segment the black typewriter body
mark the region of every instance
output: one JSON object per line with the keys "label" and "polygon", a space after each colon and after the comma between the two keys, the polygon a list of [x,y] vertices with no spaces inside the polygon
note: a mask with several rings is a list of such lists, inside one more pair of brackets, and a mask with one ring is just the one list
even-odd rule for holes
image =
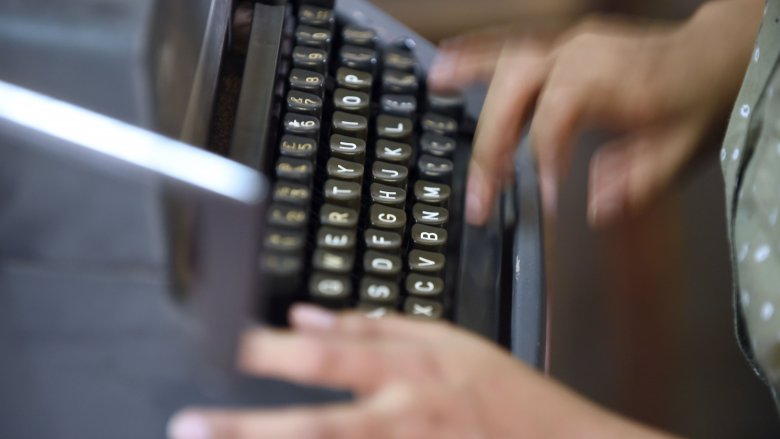
{"label": "black typewriter body", "polygon": [[[209,163],[200,147],[233,161],[218,167],[227,169],[239,162],[243,178],[221,180],[267,188],[267,202],[238,202],[158,173],[84,153],[73,141],[4,120],[0,100],[0,182],[29,198],[0,197],[0,341],[0,438],[162,438],[170,415],[187,406],[279,406],[349,399],[348,394],[237,374],[234,346],[242,327],[270,322],[283,325],[289,305],[302,300],[337,309],[356,308],[375,317],[392,311],[415,318],[448,320],[506,347],[519,359],[538,369],[545,369],[546,316],[540,206],[535,167],[527,144],[518,145],[515,182],[503,191],[486,226],[475,228],[464,223],[466,170],[485,89],[477,86],[459,93],[429,93],[424,80],[435,54],[434,46],[365,0],[240,2],[201,0],[196,29],[204,40],[192,44],[169,29],[192,3],[178,0],[99,1],[81,0],[83,10],[75,11],[53,0],[37,29],[56,23],[58,32],[31,35],[26,46],[0,26],[0,52],[25,61],[0,65],[0,81],[9,80],[67,101],[76,100],[100,114],[83,119],[105,121],[102,114],[131,123],[115,131],[175,149],[180,158],[197,149],[199,163]],[[108,50],[110,70],[92,64],[95,37],[81,31],[98,22],[105,37],[149,44],[131,55]],[[65,56],[61,69],[45,69],[21,55],[48,37],[63,47],[47,43],[40,59]],[[176,85],[175,66],[192,66],[182,83],[193,83],[192,91],[161,97],[144,91]],[[22,21],[36,12],[34,7],[8,3],[3,17]],[[125,18],[137,9],[157,23],[146,27],[129,18],[124,26],[110,26],[112,17]],[[142,82],[132,75],[148,67],[164,73]],[[58,36],[67,28],[90,38],[84,43]],[[108,77],[145,87],[125,89],[100,81]],[[76,205],[84,209],[61,216],[57,208]],[[170,50],[177,41],[200,55]],[[58,88],[70,75],[76,79],[59,94]],[[68,18],[91,10],[72,24],[55,11]],[[208,179],[209,165],[196,177]],[[65,151],[82,154],[70,161]]]}
{"label": "black typewriter body", "polygon": [[[521,222],[530,230],[540,231],[534,172],[528,156],[518,160],[522,174],[525,212],[521,212],[516,190],[510,188],[499,201],[488,225],[479,229],[465,225],[464,210],[467,163],[485,89],[476,88],[462,92],[434,92],[426,88],[425,76],[435,55],[435,47],[365,1],[256,2],[240,15],[252,18],[244,47],[234,59],[243,69],[229,146],[211,144],[232,159],[261,171],[271,179],[271,196],[260,263],[262,274],[262,315],[277,323],[284,323],[284,308],[301,299],[336,308],[356,308],[375,316],[398,312],[422,319],[448,319],[515,350],[520,357],[537,366],[542,364],[544,316],[539,239],[520,238],[514,227]],[[522,279],[535,278],[530,284],[516,285],[513,274],[532,259],[537,266],[522,270]],[[519,313],[512,306],[532,298]],[[528,339],[516,338],[517,333],[531,335]],[[524,256],[514,255],[518,244]]]}

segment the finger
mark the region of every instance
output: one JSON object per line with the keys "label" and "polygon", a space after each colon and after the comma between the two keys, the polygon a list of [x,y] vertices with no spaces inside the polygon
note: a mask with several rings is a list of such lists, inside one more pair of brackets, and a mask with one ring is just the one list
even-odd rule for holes
{"label": "finger", "polygon": [[689,147],[695,136],[688,128],[681,126],[658,132],[650,132],[630,139],[620,140],[601,147],[591,160],[589,182],[588,218],[593,228],[602,228],[611,224],[628,214],[639,212],[658,196],[660,192],[670,184],[672,179],[687,160],[687,155],[694,149]]}
{"label": "finger", "polygon": [[540,96],[536,111],[531,127],[532,146],[536,155],[540,178],[540,188],[545,215],[554,219],[557,208],[559,183],[568,167],[570,156],[571,140],[583,114],[589,97],[588,89],[585,85],[561,83],[561,79],[551,78]]}
{"label": "finger", "polygon": [[509,27],[494,27],[471,32],[441,41],[439,45],[439,51],[430,71],[427,84],[433,89],[459,88],[477,81],[487,81],[492,75],[503,45],[506,44],[511,35]]}
{"label": "finger", "polygon": [[172,439],[250,439],[265,438],[282,439],[286,438],[303,439],[362,439],[370,437],[384,437],[383,433],[384,429],[378,427],[379,419],[359,405],[333,405],[320,408],[304,408],[280,410],[210,411],[185,411],[174,416],[168,424],[168,437]]}
{"label": "finger", "polygon": [[168,437],[172,439],[231,439],[258,438],[333,439],[370,438],[380,439],[420,437],[418,433],[413,436],[400,434],[406,422],[398,421],[413,418],[416,413],[432,409],[434,404],[426,401],[425,395],[439,393],[439,385],[432,385],[423,393],[416,387],[400,385],[389,385],[371,397],[352,403],[290,409],[230,411],[202,410],[185,410],[175,415],[168,424]]}
{"label": "finger", "polygon": [[498,190],[512,176],[512,158],[530,107],[534,101],[543,83],[549,69],[549,60],[545,52],[535,47],[512,48],[505,46],[497,64],[495,73],[489,87],[478,126],[469,169],[466,204],[466,218],[469,223],[475,225],[483,225],[489,216]]}
{"label": "finger", "polygon": [[301,383],[353,390],[360,394],[366,394],[391,381],[401,379],[416,381],[435,378],[439,368],[429,351],[418,344],[407,341],[395,341],[367,340],[350,337],[283,332],[261,330],[248,333],[243,340],[239,360],[241,368],[250,373],[290,380]]}
{"label": "finger", "polygon": [[301,304],[297,304],[290,310],[290,320],[294,328],[307,332],[330,332],[335,334],[365,338],[380,338],[398,340],[433,341],[440,339],[449,326],[445,323],[438,323],[402,317],[397,315],[389,315],[381,318],[373,319],[360,312],[346,312],[337,314],[316,306]]}
{"label": "finger", "polygon": [[478,81],[485,81],[490,78],[494,71],[500,50],[500,44],[485,44],[481,51],[472,46],[460,48],[452,47],[445,49],[441,49],[435,58],[428,75],[428,85],[435,90],[461,88]]}

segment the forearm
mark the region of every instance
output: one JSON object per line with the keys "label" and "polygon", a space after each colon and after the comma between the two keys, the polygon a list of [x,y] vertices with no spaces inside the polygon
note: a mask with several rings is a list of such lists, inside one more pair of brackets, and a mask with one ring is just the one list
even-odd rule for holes
{"label": "forearm", "polygon": [[[753,47],[765,4],[764,0],[719,0],[705,3],[679,31],[677,36],[684,44],[678,45],[685,50],[679,56],[696,59],[704,68],[698,70],[706,73],[690,81],[711,90],[714,98],[713,105],[715,111],[729,111],[738,92],[751,57],[753,53]],[[689,74],[690,70],[680,70],[681,75]]]}

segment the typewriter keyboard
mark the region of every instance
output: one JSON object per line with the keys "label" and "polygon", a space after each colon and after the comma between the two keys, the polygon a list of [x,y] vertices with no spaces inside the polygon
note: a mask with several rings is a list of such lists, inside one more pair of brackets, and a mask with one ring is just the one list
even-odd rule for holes
{"label": "typewriter keyboard", "polygon": [[274,140],[272,198],[268,211],[261,266],[269,288],[299,290],[306,295],[294,297],[336,308],[355,306],[377,316],[392,310],[423,318],[447,318],[446,295],[452,291],[452,281],[445,274],[454,246],[451,226],[455,219],[452,211],[454,163],[464,103],[460,94],[433,94],[426,92],[422,72],[415,55],[411,41],[381,46],[374,29],[337,23],[332,9],[302,4],[288,12],[280,54],[279,109],[278,134]]}

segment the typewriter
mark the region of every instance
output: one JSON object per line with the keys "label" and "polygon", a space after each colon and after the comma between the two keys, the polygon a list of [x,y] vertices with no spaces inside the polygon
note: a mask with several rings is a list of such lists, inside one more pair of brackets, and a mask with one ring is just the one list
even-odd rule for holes
{"label": "typewriter", "polygon": [[[0,199],[6,216],[0,223],[0,297],[4,326],[0,354],[9,360],[1,368],[0,437],[158,437],[175,409],[192,404],[270,405],[331,400],[349,395],[236,375],[232,364],[236,339],[245,321],[285,325],[288,306],[301,300],[336,309],[356,309],[376,318],[393,312],[420,319],[447,320],[499,343],[529,365],[544,369],[546,312],[540,209],[535,167],[527,144],[518,145],[515,183],[502,192],[487,226],[475,228],[463,221],[466,169],[485,89],[481,87],[438,93],[427,88],[424,77],[435,55],[434,46],[365,0],[142,2],[79,0],[88,13],[53,2],[40,16],[53,32],[24,39],[12,33],[26,28],[0,25],[0,53],[19,61],[0,66],[0,78],[43,92],[44,96],[0,82],[0,146],[6,159],[0,173],[4,186],[33,197]],[[109,47],[112,33],[145,44],[135,55],[57,36],[63,22],[80,31],[101,25]],[[34,69],[29,52],[47,59],[68,56],[60,69]],[[33,8],[18,4],[2,15],[23,23]],[[83,276],[67,271],[83,265],[100,269]],[[56,217],[70,202],[78,206],[77,213]],[[29,261],[32,256],[47,260],[42,271]],[[191,21],[181,18],[192,7]],[[90,110],[55,100],[69,100]],[[134,270],[116,270],[131,263]]]}

